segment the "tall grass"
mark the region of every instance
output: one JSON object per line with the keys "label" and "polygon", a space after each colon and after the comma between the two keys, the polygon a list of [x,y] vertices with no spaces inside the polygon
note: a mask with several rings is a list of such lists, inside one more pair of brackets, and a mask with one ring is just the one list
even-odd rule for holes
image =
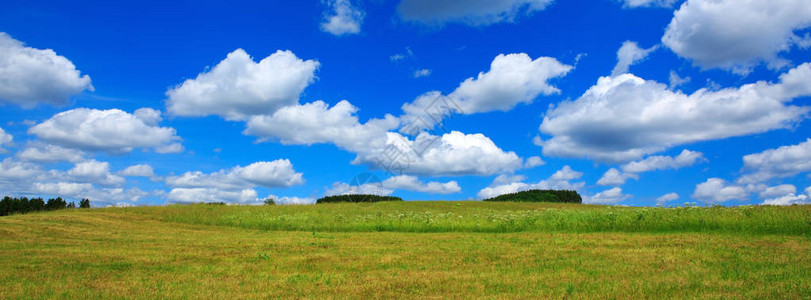
{"label": "tall grass", "polygon": [[342,203],[306,206],[216,206],[204,205],[128,208],[131,212],[152,215],[168,221],[196,224],[219,225],[262,230],[322,231],[333,232],[366,232],[381,231],[404,232],[572,232],[576,233],[599,232],[647,232],[656,233],[679,232],[713,232],[755,234],[811,235],[811,206],[775,207],[771,206],[707,207],[689,206],[685,207],[661,208],[619,207],[570,204],[531,203],[443,202],[381,202],[377,203]]}

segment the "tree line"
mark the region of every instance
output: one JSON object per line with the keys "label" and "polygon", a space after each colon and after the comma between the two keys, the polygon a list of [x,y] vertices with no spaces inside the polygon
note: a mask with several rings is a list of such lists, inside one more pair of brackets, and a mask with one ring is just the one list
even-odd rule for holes
{"label": "tree line", "polygon": [[392,196],[366,195],[368,194],[350,194],[346,195],[339,195],[322,197],[316,201],[316,204],[330,203],[347,202],[370,202],[393,201],[404,201],[401,198]]}
{"label": "tree line", "polygon": [[516,202],[546,202],[569,203],[582,203],[582,198],[576,191],[566,190],[540,190],[537,189],[531,190],[505,194],[491,198],[485,199],[482,201],[507,202],[505,201]]}
{"label": "tree line", "polygon": [[[40,211],[47,211],[71,208],[76,208],[77,206],[75,202],[71,202],[69,203],[60,197],[48,199],[46,202],[43,198],[32,198],[30,199],[26,197],[16,198],[5,196],[0,202],[0,216],[3,216]],[[80,208],[90,208],[90,199],[81,199],[78,206]]]}

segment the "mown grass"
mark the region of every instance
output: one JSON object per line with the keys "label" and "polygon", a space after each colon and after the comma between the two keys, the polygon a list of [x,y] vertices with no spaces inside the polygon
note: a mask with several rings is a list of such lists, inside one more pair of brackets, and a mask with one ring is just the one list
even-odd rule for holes
{"label": "mown grass", "polygon": [[334,232],[379,231],[410,232],[521,232],[525,231],[546,232],[721,232],[741,234],[778,234],[811,235],[811,206],[782,207],[771,206],[646,208],[642,207],[618,207],[572,204],[528,203],[450,202],[425,202],[338,203],[303,206],[218,206],[204,205],[139,208],[134,211],[159,217],[169,221],[196,224],[218,225],[265,230],[328,231]]}
{"label": "mown grass", "polygon": [[[811,298],[811,267],[808,207],[684,208],[669,210],[521,203],[408,203],[336,204],[300,207],[278,206],[243,207],[206,205],[72,210],[1,217],[0,227],[0,299],[27,298],[394,298],[781,298]],[[583,218],[592,221],[614,220],[612,225],[580,225],[587,221],[525,221],[537,218],[536,213]],[[393,213],[407,215],[389,231],[377,232]],[[656,226],[645,218],[654,217],[673,224]],[[645,215],[639,221],[632,222],[637,213]],[[321,222],[291,226],[297,222]],[[704,224],[694,220],[705,215]],[[521,212],[538,211],[520,217]]]}

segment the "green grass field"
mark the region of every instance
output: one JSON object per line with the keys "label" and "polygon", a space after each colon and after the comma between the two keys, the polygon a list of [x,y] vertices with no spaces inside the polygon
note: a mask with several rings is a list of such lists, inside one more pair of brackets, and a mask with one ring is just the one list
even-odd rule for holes
{"label": "green grass field", "polygon": [[265,298],[270,297],[347,298],[436,297],[467,298],[811,298],[811,206],[773,207],[742,207],[630,208],[567,204],[456,202],[383,202],[375,203],[298,206],[232,206],[206,205],[68,210],[0,217],[0,298]]}

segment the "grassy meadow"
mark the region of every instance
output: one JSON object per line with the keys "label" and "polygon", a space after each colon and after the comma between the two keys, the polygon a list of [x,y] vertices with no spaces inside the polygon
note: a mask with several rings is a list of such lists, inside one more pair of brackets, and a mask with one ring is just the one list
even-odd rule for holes
{"label": "grassy meadow", "polygon": [[811,206],[773,207],[769,206],[721,207],[638,208],[567,204],[493,202],[381,202],[377,203],[343,203],[302,206],[241,206],[203,205],[65,210],[0,217],[0,298],[257,298],[280,297],[313,298],[446,298],[699,298],[811,298]]}

